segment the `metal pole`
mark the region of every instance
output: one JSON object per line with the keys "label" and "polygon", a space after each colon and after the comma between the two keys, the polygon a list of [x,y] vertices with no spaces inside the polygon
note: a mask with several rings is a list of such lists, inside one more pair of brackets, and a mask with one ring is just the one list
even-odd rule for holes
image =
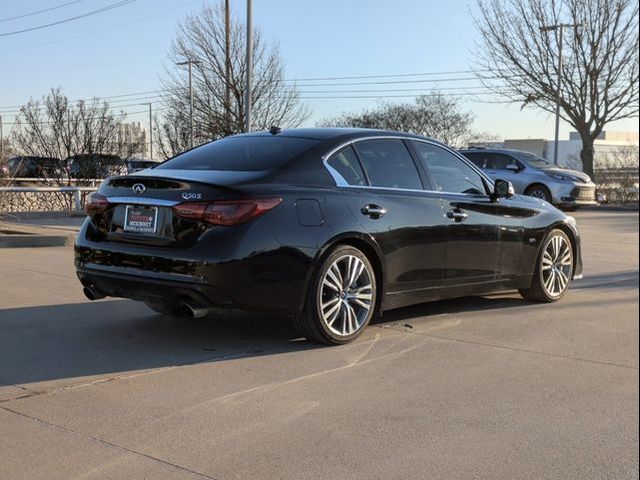
{"label": "metal pole", "polygon": [[153,135],[152,114],[152,104],[150,101],[148,105],[149,107],[149,133],[150,155],[150,159],[153,159]]}
{"label": "metal pole", "polygon": [[194,137],[193,114],[193,96],[192,73],[192,61],[190,58],[188,61],[189,91],[190,103],[190,126],[189,124],[190,132],[190,148],[193,148],[194,144]]}
{"label": "metal pole", "polygon": [[193,110],[193,94],[192,71],[192,64],[198,64],[199,62],[189,58],[184,62],[179,62],[175,65],[181,66],[186,65],[188,66],[189,96],[189,119],[190,141],[190,148],[193,148],[194,142],[194,133]]}
{"label": "metal pole", "polygon": [[231,40],[230,37],[230,0],[225,0],[225,134],[230,136],[231,132],[231,88],[230,90],[231,72],[230,45]]}
{"label": "metal pole", "polygon": [[252,85],[252,59],[253,55],[252,24],[252,0],[247,0],[247,13],[246,54],[246,78],[245,101],[245,132],[249,132],[251,129],[251,113]]}
{"label": "metal pole", "polygon": [[562,74],[563,61],[562,60],[563,35],[564,31],[564,24],[559,24],[559,43],[558,76],[558,83],[556,95],[555,129],[554,156],[554,165],[558,166],[559,135],[560,113],[561,92]]}

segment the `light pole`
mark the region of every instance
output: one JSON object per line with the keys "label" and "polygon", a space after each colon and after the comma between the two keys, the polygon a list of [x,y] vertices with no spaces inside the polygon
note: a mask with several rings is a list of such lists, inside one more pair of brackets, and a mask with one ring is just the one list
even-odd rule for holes
{"label": "light pole", "polygon": [[150,159],[153,159],[153,137],[152,128],[153,130],[152,121],[152,103],[150,102],[146,102],[139,105],[148,106],[149,110],[149,137]]}
{"label": "light pole", "polygon": [[583,25],[581,24],[575,24],[559,23],[561,24],[549,25],[540,27],[540,32],[559,31],[558,40],[558,83],[556,93],[555,131],[554,154],[554,165],[558,166],[559,129],[560,119],[561,86],[562,80],[562,71],[563,65],[562,54],[563,42],[564,28],[577,28]]}
{"label": "light pole", "polygon": [[245,132],[249,132],[251,129],[251,112],[252,84],[252,59],[253,55],[252,34],[252,0],[247,0],[247,13],[246,54],[246,78],[245,101]]}
{"label": "light pole", "polygon": [[190,135],[190,148],[193,148],[194,133],[193,122],[193,95],[192,72],[192,65],[200,63],[189,58],[184,62],[179,62],[175,65],[181,66],[188,65],[189,92],[190,112],[190,119],[189,123]]}

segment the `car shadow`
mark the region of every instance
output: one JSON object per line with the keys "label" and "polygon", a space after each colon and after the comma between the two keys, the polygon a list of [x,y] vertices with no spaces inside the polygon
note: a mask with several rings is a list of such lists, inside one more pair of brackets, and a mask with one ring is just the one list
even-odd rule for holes
{"label": "car shadow", "polygon": [[126,300],[109,300],[104,301],[0,310],[0,385],[25,384],[43,381],[102,375],[116,375],[123,372],[218,361],[251,356],[268,355],[323,347],[300,338],[293,328],[289,319],[261,314],[234,312],[197,319],[162,316],[149,310],[142,304]]}
{"label": "car shadow", "polygon": [[[297,334],[288,318],[252,312],[216,312],[201,320],[163,316],[150,311],[143,304],[126,300],[107,300],[103,301],[31,307],[0,310],[0,385],[21,385],[44,381],[121,374],[119,373],[267,355],[322,348],[332,348],[306,341]],[[430,316],[478,311],[527,308],[533,305],[512,292],[427,303],[385,312],[383,316],[373,322],[379,326],[396,322],[428,321]],[[601,288],[638,288],[638,270],[592,275],[573,285],[575,290]],[[560,304],[553,308],[571,308],[571,304]],[[583,306],[591,300],[580,300]]]}

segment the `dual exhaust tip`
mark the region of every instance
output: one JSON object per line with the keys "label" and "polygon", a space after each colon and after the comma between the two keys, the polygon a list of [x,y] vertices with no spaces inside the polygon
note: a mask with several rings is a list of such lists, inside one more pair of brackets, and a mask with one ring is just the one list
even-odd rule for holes
{"label": "dual exhaust tip", "polygon": [[[180,311],[182,315],[188,318],[193,318],[193,319],[205,317],[208,313],[208,309],[193,303],[187,302],[180,303]],[[94,301],[107,297],[104,293],[92,286],[85,286],[83,289],[83,293],[87,299]]]}

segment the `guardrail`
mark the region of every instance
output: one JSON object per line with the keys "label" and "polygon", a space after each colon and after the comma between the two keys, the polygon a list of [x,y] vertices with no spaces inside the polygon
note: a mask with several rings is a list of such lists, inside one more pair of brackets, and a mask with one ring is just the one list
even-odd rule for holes
{"label": "guardrail", "polygon": [[63,185],[70,183],[80,184],[89,184],[93,185],[98,184],[106,179],[78,178],[53,178],[31,177],[0,177],[0,183],[26,182],[35,183],[45,183],[49,184],[56,183]]}
{"label": "guardrail", "polygon": [[82,195],[84,193],[97,191],[97,187],[88,187],[68,186],[66,187],[0,187],[0,194],[5,193],[63,193],[72,194],[73,198],[73,209],[75,213],[83,214]]}

